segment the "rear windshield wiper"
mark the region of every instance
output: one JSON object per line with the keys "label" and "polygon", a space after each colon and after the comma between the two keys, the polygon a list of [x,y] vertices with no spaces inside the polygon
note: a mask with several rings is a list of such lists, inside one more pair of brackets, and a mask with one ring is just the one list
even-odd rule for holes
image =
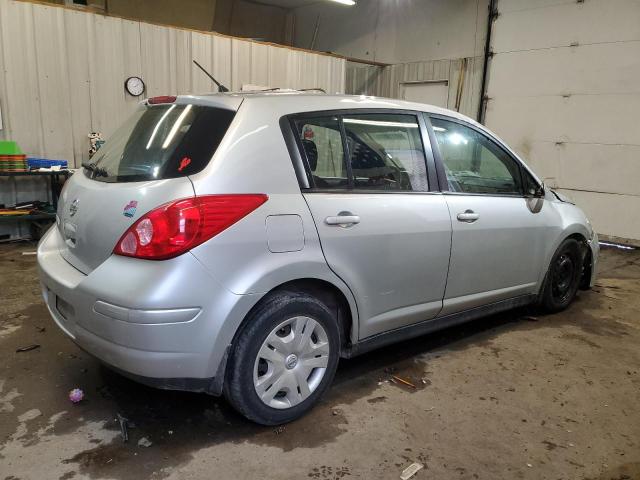
{"label": "rear windshield wiper", "polygon": [[92,173],[93,178],[102,176],[103,177],[107,177],[109,176],[107,172],[104,168],[97,166],[96,163],[82,163],[82,167],[83,167]]}

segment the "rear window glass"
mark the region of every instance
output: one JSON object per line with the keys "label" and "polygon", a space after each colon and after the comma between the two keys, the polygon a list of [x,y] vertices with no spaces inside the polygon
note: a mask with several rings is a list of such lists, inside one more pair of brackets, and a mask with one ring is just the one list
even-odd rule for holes
{"label": "rear window glass", "polygon": [[94,172],[84,171],[97,181],[110,182],[131,182],[181,177],[199,172],[208,164],[225,134],[235,114],[233,111],[189,104],[164,104],[146,106],[138,110],[115,132],[89,162],[96,165]]}

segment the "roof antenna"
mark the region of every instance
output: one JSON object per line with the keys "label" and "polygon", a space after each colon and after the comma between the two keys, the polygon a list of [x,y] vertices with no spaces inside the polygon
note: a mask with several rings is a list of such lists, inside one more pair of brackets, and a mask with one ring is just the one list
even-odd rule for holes
{"label": "roof antenna", "polygon": [[218,91],[223,93],[229,91],[229,89],[216,80],[216,79],[195,60],[193,60],[193,63],[205,73],[218,87]]}

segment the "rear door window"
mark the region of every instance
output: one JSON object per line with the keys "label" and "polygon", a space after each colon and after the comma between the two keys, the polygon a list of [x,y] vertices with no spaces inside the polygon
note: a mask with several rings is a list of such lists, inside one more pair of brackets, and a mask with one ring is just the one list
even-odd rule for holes
{"label": "rear door window", "polygon": [[155,180],[179,177],[197,173],[207,165],[227,131],[229,126],[235,115],[235,111],[190,104],[160,104],[141,107],[114,133],[90,161],[97,167],[95,172],[85,171],[97,181],[110,182],[129,182]]}
{"label": "rear door window", "polygon": [[336,116],[331,117],[323,117],[299,119],[294,120],[295,129],[308,165],[315,188],[323,189],[330,188],[348,188],[348,176],[345,161],[339,120]]}
{"label": "rear door window", "polygon": [[345,115],[343,119],[355,189],[378,190],[427,191],[428,187],[425,157],[417,119],[414,115],[396,114],[360,114],[355,115]]}
{"label": "rear door window", "polygon": [[424,149],[417,117],[411,114],[356,114],[293,118],[293,126],[310,173],[312,187],[319,189],[344,189],[392,191],[428,191],[427,173]]}

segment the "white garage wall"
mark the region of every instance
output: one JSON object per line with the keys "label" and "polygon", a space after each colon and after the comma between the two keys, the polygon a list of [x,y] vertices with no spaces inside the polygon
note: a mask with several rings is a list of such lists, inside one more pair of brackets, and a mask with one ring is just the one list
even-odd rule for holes
{"label": "white garage wall", "polygon": [[[347,64],[346,93],[402,98],[403,83],[447,81],[449,86],[448,107],[475,118],[478,110],[489,0],[364,0],[351,7],[323,1],[294,9],[295,21],[295,46],[309,47],[316,31],[314,49],[329,51],[365,61],[384,62],[388,66],[370,66],[351,62]],[[462,90],[458,96],[459,86]]]}
{"label": "white garage wall", "polygon": [[[365,65],[351,62],[347,62],[345,89],[347,93],[371,95],[393,98],[402,98],[404,83],[421,82],[448,82],[448,101],[446,108],[458,111],[472,118],[476,118],[479,106],[482,72],[482,56],[468,58],[425,61],[397,64],[384,67]],[[459,99],[457,92],[461,89]]]}
{"label": "white garage wall", "polygon": [[148,87],[144,96],[210,92],[215,89],[210,80],[190,62],[195,58],[220,81],[234,90],[239,90],[244,83],[277,87],[300,88],[320,87],[331,93],[344,92],[345,59],[212,34],[161,26],[58,7],[11,0],[0,0],[0,104],[3,122],[0,139],[17,141],[25,153],[35,156],[66,159],[76,166],[88,158],[88,132],[98,131],[108,136],[130,113],[142,98],[134,98],[125,93],[123,85],[126,78],[133,75],[141,76]]}
{"label": "white garage wall", "polygon": [[294,46],[310,48],[318,24],[314,49],[338,53],[349,57],[392,64],[479,56],[483,53],[489,0],[362,0],[350,8],[333,2],[322,1],[294,9],[295,21]]}
{"label": "white garage wall", "polygon": [[488,88],[488,104],[485,123],[515,148],[550,185],[558,187],[574,199],[591,217],[598,233],[640,240],[640,44],[640,0],[586,0],[582,2],[562,0],[497,0],[499,16],[495,22],[492,38],[493,57],[490,64]]}

